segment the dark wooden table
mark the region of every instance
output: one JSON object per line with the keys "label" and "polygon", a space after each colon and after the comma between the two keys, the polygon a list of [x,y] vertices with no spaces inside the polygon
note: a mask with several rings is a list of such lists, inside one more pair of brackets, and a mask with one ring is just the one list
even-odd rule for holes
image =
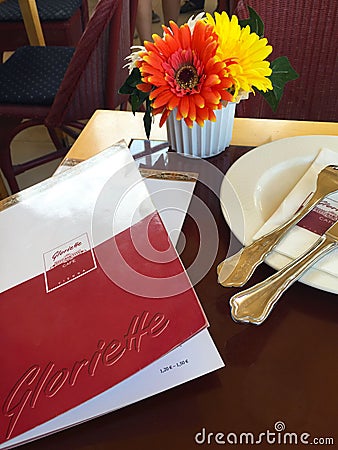
{"label": "dark wooden table", "polygon": [[[296,448],[283,442],[297,442],[302,447],[301,439],[310,443],[335,443],[329,448],[338,448],[338,432],[337,428],[338,410],[338,296],[305,285],[298,282],[287,291],[266,322],[260,326],[235,323],[231,318],[228,300],[239,289],[222,287],[217,283],[216,266],[225,257],[231,238],[231,233],[223,217],[217,192],[222,176],[213,176],[215,171],[211,168],[212,182],[206,172],[198,184],[183,228],[186,244],[181,255],[188,272],[200,246],[201,230],[208,229],[208,216],[201,214],[194,221],[189,213],[197,197],[203,200],[211,212],[217,226],[219,242],[217,253],[212,263],[195,287],[210,323],[210,332],[226,365],[224,368],[148,399],[24,446],[24,450],[89,450],[128,449],[171,450],[226,447],[233,443],[232,448],[245,448],[246,439],[253,448]],[[219,156],[207,160],[224,174],[234,161],[251,148],[232,146]],[[248,286],[261,280],[275,271],[263,263],[256,271]],[[178,164],[176,155],[174,166],[182,170],[198,170],[190,160],[181,156]],[[203,245],[207,247],[215,242],[216,236],[203,232]],[[251,438],[262,443],[252,443]],[[169,163],[166,168],[174,167]]]}

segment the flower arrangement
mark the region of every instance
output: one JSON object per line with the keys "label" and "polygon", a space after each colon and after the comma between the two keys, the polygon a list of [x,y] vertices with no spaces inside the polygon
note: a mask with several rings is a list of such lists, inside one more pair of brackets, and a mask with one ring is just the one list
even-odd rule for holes
{"label": "flower arrangement", "polygon": [[272,53],[272,47],[264,36],[264,26],[262,20],[253,9],[249,7],[250,19],[239,21],[235,14],[231,18],[224,12],[212,15],[203,13],[191,18],[180,27],[172,21],[169,27],[163,26],[163,37],[153,34],[153,42],[145,42],[144,47],[132,47],[133,52],[128,58],[129,76],[118,92],[129,95],[133,113],[137,112],[143,106],[145,131],[149,139],[153,114],[161,114],[160,127],[164,124],[171,113],[176,110],[176,120],[183,120],[191,128],[195,122],[202,127],[206,120],[216,121],[214,111],[221,108],[229,102],[237,102],[248,97],[250,92],[261,93],[275,111],[282,96],[285,83],[298,77],[286,57],[280,57],[270,63],[266,58]]}

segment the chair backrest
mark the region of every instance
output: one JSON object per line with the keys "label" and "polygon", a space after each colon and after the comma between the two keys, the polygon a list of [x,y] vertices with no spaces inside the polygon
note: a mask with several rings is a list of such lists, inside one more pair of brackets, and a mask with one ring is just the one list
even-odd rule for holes
{"label": "chair backrest", "polygon": [[114,109],[127,99],[118,94],[118,89],[123,83],[128,74],[128,70],[122,67],[126,64],[125,58],[130,52],[134,32],[137,4],[137,0],[99,0],[82,36],[77,46],[73,57],[69,65],[46,120],[46,125],[54,127],[77,120],[89,118],[96,109]]}
{"label": "chair backrest", "polygon": [[[36,0],[36,4],[39,14],[40,19],[42,22],[47,21],[65,20],[70,18],[79,7],[81,7],[81,0]],[[18,0],[0,0],[0,22],[17,22],[22,21],[22,15]]]}
{"label": "chair backrest", "polygon": [[279,56],[286,55],[295,69],[299,74],[299,78],[287,84],[284,90],[284,94],[277,110],[274,114],[259,94],[240,103],[236,109],[236,115],[243,117],[254,117],[320,121],[337,121],[338,116],[337,111],[338,86],[337,79],[338,68],[337,64],[338,44],[337,28],[338,18],[338,2],[330,0],[298,0],[294,2],[287,0],[238,0],[234,13],[241,18],[247,17],[247,5],[255,9],[262,18],[265,25],[265,35],[273,47],[273,51],[270,57],[274,59]]}
{"label": "chair backrest", "polygon": [[[37,7],[45,41],[48,46],[53,45],[76,46],[87,24],[89,15],[88,10],[88,0],[36,0]],[[18,0],[7,0],[0,2],[0,52],[11,51],[15,51],[19,46],[29,45],[29,41],[22,17],[21,11]]]}

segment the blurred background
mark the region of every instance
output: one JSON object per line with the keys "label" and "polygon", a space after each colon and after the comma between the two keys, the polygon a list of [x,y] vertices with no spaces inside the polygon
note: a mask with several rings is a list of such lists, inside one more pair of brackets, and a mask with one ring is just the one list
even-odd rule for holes
{"label": "blurred background", "polygon": [[[39,156],[50,151],[53,147],[46,131],[43,127],[33,127],[20,133],[13,142],[12,147],[12,155],[15,163],[31,158],[33,152],[35,156]],[[56,160],[44,165],[28,171],[22,174],[18,175],[17,179],[21,190],[39,182],[51,176],[58,166],[61,160]],[[160,22],[152,24],[153,32],[162,35],[161,23],[163,22],[163,15],[162,11],[161,0],[153,0],[153,11],[160,16]],[[205,0],[205,11],[212,12],[216,9],[217,0]],[[186,14],[181,14],[178,21],[180,24],[186,21],[193,13]],[[91,14],[98,0],[88,0],[89,10]],[[139,44],[139,39],[135,36],[134,44]],[[182,5],[185,2],[182,0]]]}

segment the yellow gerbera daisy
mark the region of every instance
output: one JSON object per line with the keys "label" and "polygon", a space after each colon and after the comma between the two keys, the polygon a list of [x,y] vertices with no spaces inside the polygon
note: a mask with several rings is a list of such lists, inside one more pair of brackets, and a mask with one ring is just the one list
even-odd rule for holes
{"label": "yellow gerbera daisy", "polygon": [[272,51],[272,46],[268,42],[266,38],[260,38],[256,33],[252,33],[248,25],[244,28],[240,27],[237,16],[232,16],[231,21],[225,11],[220,14],[215,12],[215,18],[208,13],[205,21],[213,26],[215,32],[218,36],[219,40],[217,55],[223,60],[233,59],[237,64],[229,66],[230,73],[235,81],[235,97],[240,89],[248,92],[253,91],[253,86],[264,92],[274,89],[268,76],[272,73],[269,62],[264,60]]}
{"label": "yellow gerbera daisy", "polygon": [[177,120],[183,119],[190,128],[195,121],[202,126],[205,120],[216,121],[214,110],[222,107],[222,101],[231,101],[233,97],[228,90],[234,85],[227,66],[228,61],[222,60],[216,55],[217,49],[217,37],[213,31],[212,26],[208,25],[203,21],[198,21],[192,31],[186,23],[179,28],[174,22],[170,22],[170,27],[164,27],[164,36],[153,35],[154,42],[145,42],[146,51],[139,53],[140,59],[135,63],[141,72],[142,83],[137,85],[138,89],[145,92],[150,92],[149,98],[152,102],[152,114],[162,114],[160,125],[163,125],[171,111],[177,108]]}

